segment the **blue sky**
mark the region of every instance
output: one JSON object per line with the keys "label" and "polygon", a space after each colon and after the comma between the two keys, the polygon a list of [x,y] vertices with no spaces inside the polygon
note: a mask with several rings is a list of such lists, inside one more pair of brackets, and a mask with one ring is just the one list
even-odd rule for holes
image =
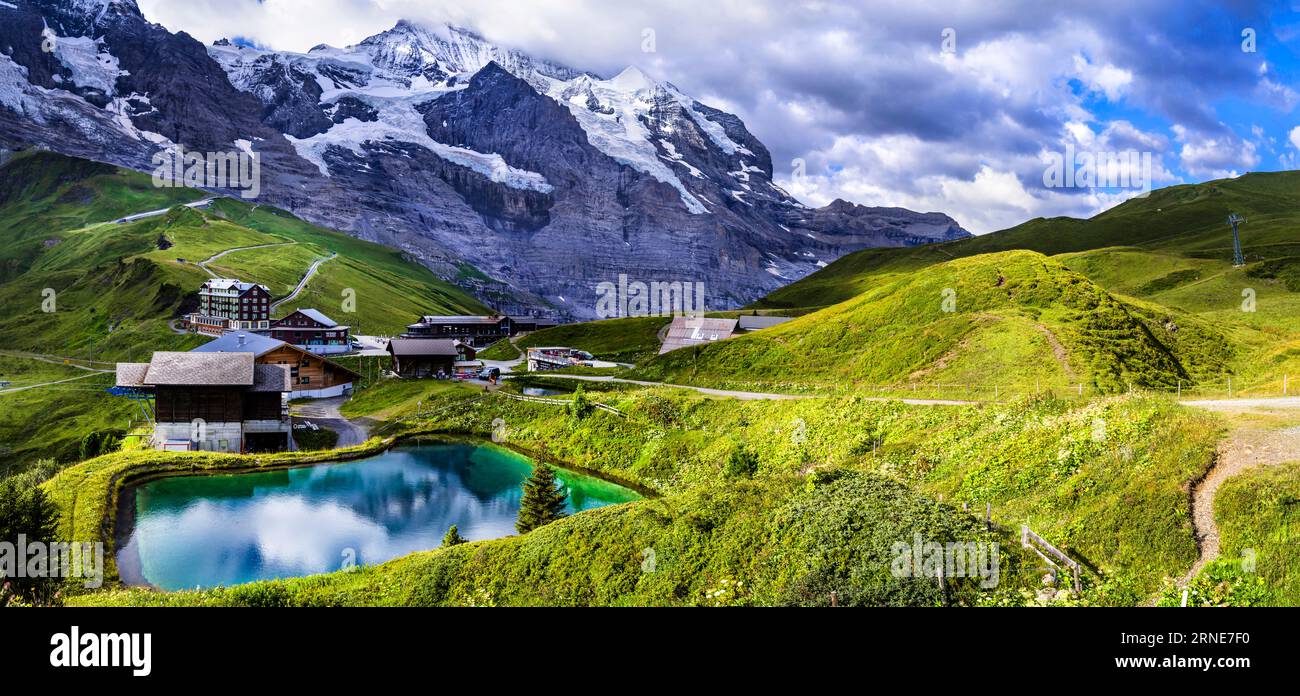
{"label": "blue sky", "polygon": [[837,199],[947,213],[978,234],[1041,216],[1094,214],[1138,192],[1132,187],[1054,188],[1043,182],[1053,152],[1151,153],[1154,187],[1269,170],[1300,169],[1300,0],[1156,0],[1125,2],[1026,0],[712,0],[553,0],[138,0],[147,18],[206,41],[231,35],[275,49],[303,51],[318,43],[347,45],[392,26],[399,19],[469,25],[496,42],[609,76],[632,64],[709,104],[737,113],[771,149],[778,181],[810,206]]}

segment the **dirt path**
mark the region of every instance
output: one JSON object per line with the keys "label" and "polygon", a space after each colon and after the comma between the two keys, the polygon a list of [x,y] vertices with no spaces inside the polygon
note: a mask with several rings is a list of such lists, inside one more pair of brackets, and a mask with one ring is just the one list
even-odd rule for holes
{"label": "dirt path", "polygon": [[1047,326],[1040,324],[1035,324],[1035,328],[1044,336],[1048,343],[1055,359],[1062,368],[1066,375],[1071,381],[1075,379],[1075,374],[1069,362],[1069,354],[1067,350],[1054,333]]}
{"label": "dirt path", "polygon": [[1300,426],[1279,430],[1240,429],[1233,432],[1219,446],[1215,464],[1207,476],[1194,487],[1192,494],[1192,521],[1200,552],[1198,559],[1178,584],[1184,587],[1206,565],[1219,556],[1220,544],[1219,532],[1214,517],[1214,502],[1218,489],[1226,480],[1255,467],[1276,465],[1293,461],[1300,461]]}

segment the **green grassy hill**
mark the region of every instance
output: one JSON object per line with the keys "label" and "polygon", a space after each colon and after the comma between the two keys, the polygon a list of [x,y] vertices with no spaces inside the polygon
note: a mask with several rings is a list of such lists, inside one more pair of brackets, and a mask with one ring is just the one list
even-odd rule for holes
{"label": "green grassy hill", "polygon": [[714,344],[674,351],[643,364],[637,372],[645,378],[675,382],[775,390],[945,383],[1007,388],[1032,384],[1072,391],[1081,383],[1088,394],[1121,392],[1133,387],[1175,388],[1179,382],[1213,379],[1224,372],[1232,354],[1219,330],[1211,323],[1148,303],[1129,303],[1115,297],[1084,276],[1039,253],[1016,251],[953,260],[908,273],[880,276],[868,290],[850,300],[766,330]]}
{"label": "green grassy hill", "polygon": [[1248,263],[1300,255],[1300,172],[1249,173],[1239,178],[1160,189],[1143,198],[1135,198],[1087,220],[1069,218],[1035,219],[1004,231],[947,243],[900,249],[870,249],[848,255],[807,277],[778,290],[752,305],[758,308],[824,307],[844,301],[866,290],[878,276],[910,271],[956,258],[1021,249],[1052,255],[1122,247],[1136,253],[1204,260],[1220,271],[1231,265],[1231,232],[1225,220],[1234,211],[1250,220],[1241,229]]}
{"label": "green grassy hill", "polygon": [[[483,395],[463,385],[392,380],[365,392],[349,405],[355,412],[397,417],[440,403],[442,415],[414,427],[460,433],[488,433],[499,419],[509,424],[505,437],[511,445],[647,488],[661,496],[581,513],[528,534],[416,554],[357,571],[198,592],[109,591],[72,598],[78,604],[396,604],[400,605],[671,604],[678,605],[827,604],[833,591],[842,605],[933,605],[942,602],[933,581],[889,577],[890,548],[900,539],[997,540],[1003,548],[1000,585],[993,592],[962,587],[953,601],[975,604],[1025,604],[1041,586],[1038,564],[1023,565],[1016,538],[1024,522],[1086,565],[1084,602],[1125,605],[1141,603],[1190,566],[1198,553],[1188,514],[1186,487],[1211,465],[1220,421],[1153,397],[1119,397],[1083,403],[1041,399],[972,407],[923,407],[851,397],[739,402],[657,388],[600,394],[628,418],[598,412],[579,420],[562,407],[494,398],[470,408],[444,408]],[[67,515],[62,533],[70,538],[94,538],[109,500],[104,489],[125,471],[247,466],[253,457],[120,452],[72,467],[44,485]],[[730,472],[730,456],[742,446],[757,455],[753,475]],[[654,548],[658,566],[652,574],[642,568],[643,549]],[[298,454],[256,458],[258,467]],[[986,504],[991,507],[994,530],[983,527]]]}
{"label": "green grassy hill", "polygon": [[[874,249],[851,254],[755,303],[753,308],[807,310],[841,304],[865,294],[879,294],[913,276],[953,266],[959,260],[1018,250],[1035,251],[1092,281],[1125,307],[1183,366],[1186,377],[1207,393],[1225,393],[1231,377],[1234,393],[1280,394],[1284,375],[1300,373],[1300,172],[1251,173],[1236,179],[1170,187],[1127,202],[1090,219],[1036,219],[1004,231],[955,242],[908,249]],[[1225,220],[1233,211],[1249,219],[1241,228],[1247,267],[1232,267],[1231,231]],[[1013,361],[1042,356],[1042,350],[1018,353],[1004,342],[1003,351]],[[1023,348],[1039,341],[1029,332],[1006,329]],[[1168,385],[1168,370],[1161,378],[1145,382],[1149,385]],[[989,371],[1003,374],[1004,366],[991,361]],[[1161,332],[1158,326],[1177,326],[1177,331]]]}
{"label": "green grassy hill", "polygon": [[[227,199],[218,200],[208,210],[172,207],[207,196],[200,191],[154,187],[149,176],[45,152],[28,152],[15,155],[0,165],[0,300],[8,310],[0,320],[0,350],[105,361],[144,360],[154,350],[188,350],[206,339],[176,333],[169,323],[196,305],[198,288],[211,275],[196,264],[231,248],[272,245],[262,249],[231,252],[210,264],[211,272],[265,284],[279,297],[289,293],[316,259],[339,255],[322,266],[299,297],[272,314],[280,317],[298,307],[315,307],[359,333],[394,335],[421,314],[483,313],[488,308],[395,250],[306,223],[278,209]],[[76,457],[76,445],[88,429],[121,428],[135,415],[132,403],[104,396],[110,377],[0,394],[0,465],[19,463],[46,455],[65,460]],[[13,356],[0,364],[0,380],[18,382],[34,369],[49,371],[50,365]],[[170,209],[164,214],[124,224],[115,221],[129,214]],[[355,298],[355,312],[346,312],[346,299]]]}
{"label": "green grassy hill", "polygon": [[632,317],[558,326],[530,333],[515,342],[520,348],[562,346],[584,350],[601,359],[617,362],[636,362],[657,354],[660,344],[658,333],[672,321],[669,317]]}

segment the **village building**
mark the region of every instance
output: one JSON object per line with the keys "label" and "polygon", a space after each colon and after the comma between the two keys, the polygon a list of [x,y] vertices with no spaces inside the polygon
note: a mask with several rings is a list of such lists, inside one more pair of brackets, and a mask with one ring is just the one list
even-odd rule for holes
{"label": "village building", "polygon": [[354,381],[360,378],[359,374],[326,358],[309,352],[286,342],[258,334],[238,332],[228,334],[190,351],[196,353],[252,353],[258,364],[285,366],[289,370],[290,390],[293,398],[326,398],[340,396],[350,392]]}
{"label": "village building", "polygon": [[512,315],[510,318],[512,326],[512,335],[517,335],[554,327],[559,325],[559,322],[553,319],[548,319],[536,317]]}
{"label": "village building", "polygon": [[447,339],[396,338],[389,341],[388,348],[392,361],[391,370],[401,378],[450,378],[456,374],[457,363],[468,363],[476,360],[477,351],[471,346],[459,340]]}
{"label": "village building", "polygon": [[526,355],[527,367],[530,372],[538,372],[568,368],[583,365],[590,365],[594,355],[587,352],[567,347],[534,347],[528,349]]}
{"label": "village building", "polygon": [[743,332],[751,332],[773,327],[787,322],[792,320],[792,317],[771,316],[763,315],[740,315],[737,320],[737,330]]}
{"label": "village building", "polygon": [[677,316],[673,320],[668,329],[660,349],[659,355],[682,348],[713,343],[731,338],[736,332],[738,321],[734,319],[728,319],[682,316]]}
{"label": "village building", "polygon": [[406,327],[406,332],[400,337],[406,339],[443,339],[458,340],[468,345],[481,348],[514,335],[515,331],[513,321],[509,316],[424,316],[417,322]]}
{"label": "village building", "polygon": [[351,350],[350,326],[339,325],[327,316],[315,309],[298,309],[284,317],[271,321],[269,331],[264,332],[274,339],[282,341],[309,352],[320,355],[331,355],[345,353]]}
{"label": "village building", "polygon": [[188,327],[201,334],[219,337],[227,331],[268,329],[270,324],[270,312],[271,294],[265,285],[243,282],[236,279],[220,279],[214,278],[205,282],[199,291],[199,306],[197,311],[187,316],[185,322]]}
{"label": "village building", "polygon": [[457,360],[453,366],[453,377],[457,379],[472,379],[478,376],[480,372],[484,369],[485,365],[481,360]]}
{"label": "village building", "polygon": [[246,452],[282,451],[292,448],[291,423],[287,407],[287,395],[291,390],[287,366],[257,364],[252,353],[198,353],[154,352],[149,363],[118,363],[116,367],[116,388],[127,393],[152,396],[154,429],[149,443],[156,449],[189,451]]}

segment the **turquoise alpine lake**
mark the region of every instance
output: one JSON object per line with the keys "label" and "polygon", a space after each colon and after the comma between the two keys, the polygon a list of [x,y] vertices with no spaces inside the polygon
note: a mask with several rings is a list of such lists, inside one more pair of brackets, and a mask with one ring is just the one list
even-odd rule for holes
{"label": "turquoise alpine lake", "polygon": [[[416,551],[437,548],[451,524],[469,541],[513,535],[524,482],[534,466],[528,458],[493,444],[464,441],[437,441],[400,446],[368,459],[275,471],[226,475],[168,477],[134,487],[126,538],[117,551],[118,574],[125,583],[174,590],[234,585],[258,580],[301,576],[379,563]],[[634,490],[592,477],[557,468],[557,476],[567,491],[569,513],[640,499]]]}

